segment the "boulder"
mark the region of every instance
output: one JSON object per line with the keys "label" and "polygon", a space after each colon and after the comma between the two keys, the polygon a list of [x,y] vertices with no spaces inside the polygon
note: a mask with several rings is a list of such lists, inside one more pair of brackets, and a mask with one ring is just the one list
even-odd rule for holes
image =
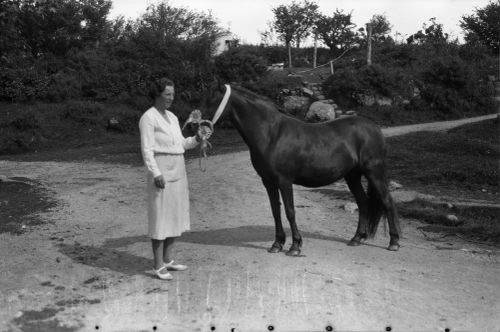
{"label": "boulder", "polygon": [[303,94],[308,96],[311,97],[314,95],[314,92],[311,90],[307,88],[302,88],[302,92]]}
{"label": "boulder", "polygon": [[289,114],[296,116],[300,118],[303,118],[307,111],[310,103],[310,99],[308,97],[302,96],[295,96],[291,95],[293,96],[285,96],[283,99],[283,106],[286,112]]}
{"label": "boulder", "polygon": [[123,129],[119,120],[113,117],[114,118],[109,119],[107,123],[107,129],[110,130],[121,132],[123,132]]}
{"label": "boulder", "polygon": [[392,104],[392,99],[384,96],[380,96],[382,97],[377,97],[376,102],[379,106],[391,106]]}
{"label": "boulder", "polygon": [[320,122],[327,121],[335,119],[336,115],[334,107],[330,104],[327,104],[320,101],[316,101],[310,105],[309,109],[306,114],[305,120],[309,122]]}

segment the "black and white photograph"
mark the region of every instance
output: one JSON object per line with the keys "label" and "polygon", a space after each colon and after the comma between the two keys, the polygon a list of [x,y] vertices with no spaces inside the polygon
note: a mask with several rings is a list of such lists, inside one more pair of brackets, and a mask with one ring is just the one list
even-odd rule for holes
{"label": "black and white photograph", "polygon": [[500,332],[500,2],[496,0],[231,0],[0,0],[0,331],[11,332],[164,332],[400,332]]}

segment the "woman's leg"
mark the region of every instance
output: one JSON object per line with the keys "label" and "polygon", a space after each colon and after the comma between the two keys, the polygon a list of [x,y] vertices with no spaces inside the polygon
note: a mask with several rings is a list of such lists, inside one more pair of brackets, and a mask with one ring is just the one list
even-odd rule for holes
{"label": "woman's leg", "polygon": [[167,238],[164,240],[163,251],[163,261],[166,263],[168,263],[172,261],[172,252],[175,240],[174,236],[169,238]]}
{"label": "woman's leg", "polygon": [[165,241],[161,240],[152,239],[152,247],[154,258],[154,266],[155,270],[156,270],[160,269],[163,265],[163,252],[166,248],[162,248],[162,243]]}
{"label": "woman's leg", "polygon": [[163,253],[163,258],[165,263],[168,270],[179,271],[183,271],[187,269],[187,266],[185,265],[174,262],[172,253],[175,240],[175,239],[176,238],[172,237],[170,238],[166,238],[164,242]]}

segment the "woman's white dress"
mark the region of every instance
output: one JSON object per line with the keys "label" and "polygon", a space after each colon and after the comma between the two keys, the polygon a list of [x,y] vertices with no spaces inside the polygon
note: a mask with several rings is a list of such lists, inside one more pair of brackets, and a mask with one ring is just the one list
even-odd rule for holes
{"label": "woman's white dress", "polygon": [[[153,107],[143,114],[139,123],[141,135],[141,150],[147,170],[148,230],[148,235],[153,239],[163,240],[168,237],[178,237],[184,232],[190,230],[189,199],[189,192],[184,157],[184,150],[193,148],[198,144],[195,137],[183,138],[177,118],[173,113],[167,111],[167,120]],[[165,180],[165,188],[161,189],[156,187],[153,178],[161,174]]]}

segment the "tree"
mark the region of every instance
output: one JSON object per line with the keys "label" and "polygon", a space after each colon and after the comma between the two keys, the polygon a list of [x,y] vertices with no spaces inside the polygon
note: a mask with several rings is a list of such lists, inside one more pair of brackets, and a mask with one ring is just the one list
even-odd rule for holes
{"label": "tree", "polygon": [[391,32],[392,26],[385,15],[375,14],[372,18],[369,23],[372,28],[372,42],[379,43],[385,41],[391,38],[388,34]]}
{"label": "tree", "polygon": [[15,55],[24,49],[24,43],[20,35],[19,27],[17,23],[19,18],[20,6],[20,1],[12,1],[0,1],[0,31],[3,31],[0,35],[0,62],[11,60],[7,57],[11,54]]}
{"label": "tree", "polygon": [[85,0],[81,1],[80,0],[83,21],[82,22],[82,37],[84,42],[93,43],[99,43],[104,39],[110,30],[111,27],[107,17],[112,6],[111,0]]}
{"label": "tree", "polygon": [[261,37],[261,45],[266,46],[273,46],[278,45],[277,36],[276,38],[276,33],[271,22],[268,22],[267,25],[268,25],[268,29],[260,32],[259,33]]}
{"label": "tree", "polygon": [[500,2],[496,1],[495,2],[491,2],[483,8],[476,9],[475,15],[463,15],[460,24],[461,28],[465,31],[465,40],[467,43],[472,45],[477,44],[483,44],[494,52],[494,54],[499,54],[500,34]]}
{"label": "tree", "polygon": [[317,32],[324,44],[328,46],[332,55],[343,52],[358,43],[358,33],[354,30],[356,26],[352,21],[352,13],[344,14],[342,10],[336,10],[331,17],[322,15],[316,22]]}
{"label": "tree", "polygon": [[292,41],[296,41],[296,46],[300,48],[300,42],[309,35],[318,15],[318,6],[314,1],[304,0],[300,3],[293,1],[291,5],[281,5],[272,9],[275,17],[273,24],[274,30],[278,33],[288,49],[289,67],[292,68],[291,45]]}
{"label": "tree", "polygon": [[216,38],[225,32],[219,28],[217,20],[210,14],[206,14],[192,11],[188,9],[180,7],[173,7],[166,1],[163,1],[149,6],[139,22],[140,27],[152,30],[159,34],[165,39],[179,39],[186,40],[205,36],[209,36]]}
{"label": "tree", "polygon": [[437,23],[436,18],[432,18],[428,21],[432,24],[428,25],[425,22],[423,25],[423,30],[420,30],[414,34],[407,38],[407,43],[410,44],[414,43],[417,44],[431,44],[436,45],[443,44],[447,43],[449,39],[449,35],[443,32],[443,24]]}
{"label": "tree", "polygon": [[93,45],[104,39],[108,31],[108,25],[107,16],[111,7],[111,0],[47,0],[43,1],[29,0],[9,1],[11,10],[17,5],[15,28],[26,49],[34,58],[44,54],[51,54],[64,57],[72,48],[82,48],[89,43]]}

